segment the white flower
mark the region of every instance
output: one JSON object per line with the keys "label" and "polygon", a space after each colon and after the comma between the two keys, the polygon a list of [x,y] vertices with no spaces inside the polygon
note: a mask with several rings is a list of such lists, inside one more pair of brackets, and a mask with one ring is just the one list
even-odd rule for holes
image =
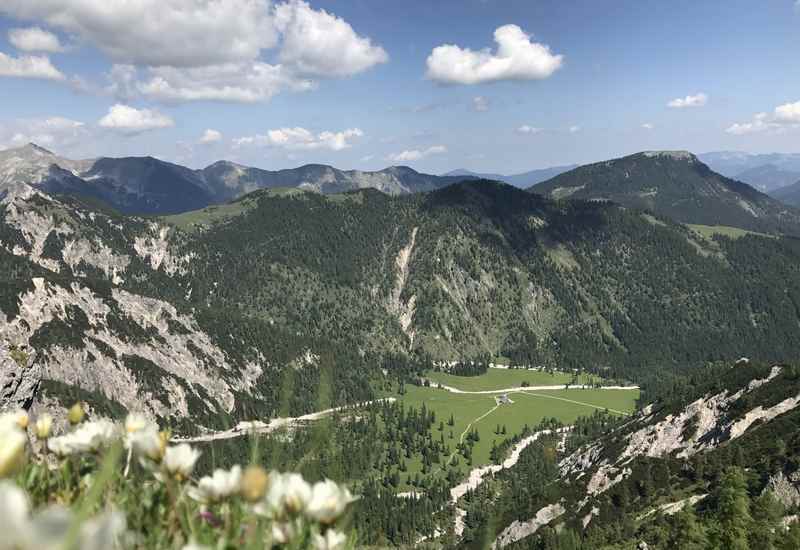
{"label": "white flower", "polygon": [[47,413],[42,413],[37,419],[34,426],[36,435],[38,439],[45,439],[49,438],[52,431],[53,419],[51,415]]}
{"label": "white flower", "polygon": [[12,483],[4,481],[0,483],[0,533],[2,533],[2,542],[0,542],[0,548],[14,548],[21,543],[26,533],[29,508],[28,500],[24,492]]}
{"label": "white flower", "polygon": [[26,458],[27,435],[14,424],[0,425],[0,479],[15,474],[24,463]]}
{"label": "white flower", "polygon": [[257,504],[253,509],[255,513],[273,518],[285,517],[286,513],[298,513],[304,510],[311,497],[311,486],[298,474],[283,474],[276,472],[272,472],[269,477],[269,487],[263,501]]}
{"label": "white flower", "polygon": [[15,411],[5,413],[0,416],[0,429],[5,428],[16,427],[22,430],[28,429],[29,418],[28,414],[24,410],[20,409]]}
{"label": "white flower", "polygon": [[80,543],[79,548],[82,550],[106,550],[117,547],[119,542],[126,530],[126,520],[123,513],[116,511],[109,511],[84,523],[81,527]]}
{"label": "white flower", "polygon": [[148,425],[147,427],[128,433],[125,439],[125,446],[133,452],[138,458],[146,458],[157,461],[160,459],[162,452],[162,440],[157,428]]}
{"label": "white flower", "polygon": [[311,497],[311,487],[303,478],[300,474],[284,474],[283,479],[283,498],[286,508],[293,512],[299,512],[305,509]]}
{"label": "white flower", "polygon": [[345,510],[348,505],[356,499],[352,495],[347,488],[339,486],[338,484],[330,480],[315,483],[312,490],[312,495],[305,511],[308,517],[325,524],[333,523]]}
{"label": "white flower", "polygon": [[314,547],[318,550],[340,550],[346,547],[347,538],[346,534],[330,529],[326,531],[325,535],[314,534]]}
{"label": "white flower", "polygon": [[195,500],[202,503],[207,504],[218,502],[238,493],[240,490],[242,475],[242,471],[240,466],[236,465],[229,471],[220,469],[216,469],[211,476],[203,477],[199,482],[197,487],[193,487],[188,490],[189,496]]}
{"label": "white flower", "polygon": [[286,522],[273,522],[272,527],[272,536],[273,542],[280,544],[286,544],[295,537],[296,531],[295,527],[293,524]]}
{"label": "white flower", "polygon": [[125,429],[127,433],[133,433],[154,427],[158,432],[158,427],[145,416],[143,414],[134,412],[129,414],[126,418],[125,423]]}
{"label": "white flower", "polygon": [[210,547],[206,546],[200,545],[194,542],[192,542],[188,544],[183,546],[182,550],[211,550]]}
{"label": "white flower", "polygon": [[163,467],[168,474],[179,479],[187,479],[191,474],[195,464],[201,453],[193,448],[189,445],[184,443],[173,447],[168,447],[165,452],[163,460]]}
{"label": "white flower", "polygon": [[[75,519],[71,511],[61,506],[54,505],[36,514],[29,523],[22,548],[29,550],[62,550],[65,546],[70,528]],[[126,530],[126,522],[123,514],[115,511],[110,511],[85,522],[81,525],[75,547],[84,550],[107,550],[118,547],[119,542]]]}
{"label": "white flower", "polygon": [[[64,548],[69,531],[74,521],[74,515],[67,509],[60,506],[52,506],[30,518],[28,499],[23,491],[9,482],[1,482],[0,487],[0,547],[4,550],[10,549],[25,550],[60,550]],[[124,515],[118,512],[110,511],[87,521],[81,525],[75,547],[84,550],[108,550],[116,547],[126,528]]]}
{"label": "white flower", "polygon": [[108,419],[101,419],[96,421],[81,424],[75,431],[49,440],[48,445],[49,449],[60,456],[64,456],[97,451],[102,447],[108,445],[119,436],[118,426]]}

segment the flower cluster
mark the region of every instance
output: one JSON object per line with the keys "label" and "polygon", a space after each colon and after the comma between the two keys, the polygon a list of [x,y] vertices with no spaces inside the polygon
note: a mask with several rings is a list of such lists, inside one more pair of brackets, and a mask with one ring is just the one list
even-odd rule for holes
{"label": "flower cluster", "polygon": [[254,513],[273,519],[272,536],[277,543],[284,543],[294,538],[304,524],[320,525],[324,530],[324,535],[317,533],[313,535],[315,547],[322,549],[330,549],[343,548],[347,540],[346,536],[328,527],[335,523],[342,516],[349,504],[356,500],[348,489],[330,480],[321,481],[311,485],[298,474],[273,472],[270,476],[269,486],[263,498],[253,508]]}
{"label": "flower cluster", "polygon": [[124,515],[117,511],[109,511],[82,523],[75,535],[70,532],[76,521],[73,513],[63,506],[53,505],[31,516],[27,495],[15,485],[5,480],[0,485],[0,516],[3,529],[1,547],[19,550],[41,550],[65,548],[72,542],[72,547],[84,550],[106,550],[117,547],[126,533],[126,521]]}
{"label": "flower cluster", "polygon": [[[101,550],[126,547],[125,541],[142,541],[135,528],[129,532],[124,514],[96,501],[94,518],[80,522],[70,509],[58,503],[82,501],[81,492],[95,492],[95,483],[117,484],[108,494],[124,492],[126,483],[160,499],[173,518],[165,523],[172,531],[167,536],[171,546],[191,550],[238,545],[247,538],[259,541],[258,548],[287,544],[297,548],[311,547],[321,550],[338,550],[348,547],[348,537],[334,527],[355,498],[348,489],[330,480],[309,484],[300,474],[269,472],[256,465],[214,470],[211,475],[196,479],[192,476],[201,452],[187,443],[170,444],[170,432],[162,431],[154,421],[139,413],[130,413],[123,424],[106,419],[87,420],[84,408],[78,403],[67,412],[64,432],[55,436],[54,419],[43,412],[30,426],[31,433],[41,442],[39,456],[31,452],[28,442],[29,416],[21,411],[0,414],[0,478],[17,477],[29,486],[32,480],[40,480],[45,489],[33,489],[45,506],[32,514],[29,496],[18,486],[8,481],[0,481],[0,526],[4,526],[0,547],[20,550],[70,547]],[[112,481],[100,471],[119,473],[115,462],[128,453],[123,474]],[[194,518],[195,525],[182,524],[177,517]],[[128,478],[133,466],[133,476],[144,474],[144,482]]]}

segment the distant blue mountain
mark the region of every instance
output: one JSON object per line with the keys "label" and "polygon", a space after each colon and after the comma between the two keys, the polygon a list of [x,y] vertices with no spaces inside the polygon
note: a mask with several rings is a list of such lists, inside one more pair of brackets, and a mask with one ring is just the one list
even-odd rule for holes
{"label": "distant blue mountain", "polygon": [[520,174],[508,175],[504,175],[489,173],[480,173],[474,172],[464,169],[456,169],[443,175],[445,176],[453,176],[474,177],[505,182],[520,188],[527,188],[575,168],[579,165],[566,165],[534,170]]}

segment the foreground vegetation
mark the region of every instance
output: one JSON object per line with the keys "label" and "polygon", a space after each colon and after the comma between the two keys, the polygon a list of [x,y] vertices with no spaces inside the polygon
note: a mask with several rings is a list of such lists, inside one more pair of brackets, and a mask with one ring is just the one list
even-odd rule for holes
{"label": "foreground vegetation", "polygon": [[[0,480],[0,501],[0,517],[4,528],[0,548],[19,550],[59,549],[64,550],[154,549],[269,548],[278,544],[290,548],[342,549],[352,547],[354,538],[339,530],[347,527],[346,510],[355,499],[346,488],[328,480],[310,484],[299,475],[268,472],[258,465],[215,470],[212,475],[199,478],[192,476],[201,452],[187,444],[170,445],[169,435],[141,415],[129,414],[123,425],[104,419],[86,421],[80,403],[69,411],[69,426],[57,436],[53,418],[44,412],[33,422],[24,411],[0,415]],[[28,428],[34,436],[29,443]]]}

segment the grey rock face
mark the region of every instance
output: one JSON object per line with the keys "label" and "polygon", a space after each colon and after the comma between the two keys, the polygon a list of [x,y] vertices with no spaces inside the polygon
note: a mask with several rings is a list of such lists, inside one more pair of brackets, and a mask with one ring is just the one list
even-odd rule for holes
{"label": "grey rock face", "polygon": [[797,484],[797,477],[796,472],[788,477],[781,471],[770,478],[768,483],[764,490],[765,492],[769,491],[773,492],[775,498],[787,508],[791,508],[800,504],[800,489]]}
{"label": "grey rock face", "polygon": [[41,368],[36,362],[36,355],[34,351],[24,348],[15,348],[0,341],[0,410],[28,409],[37,391],[41,377]]}

